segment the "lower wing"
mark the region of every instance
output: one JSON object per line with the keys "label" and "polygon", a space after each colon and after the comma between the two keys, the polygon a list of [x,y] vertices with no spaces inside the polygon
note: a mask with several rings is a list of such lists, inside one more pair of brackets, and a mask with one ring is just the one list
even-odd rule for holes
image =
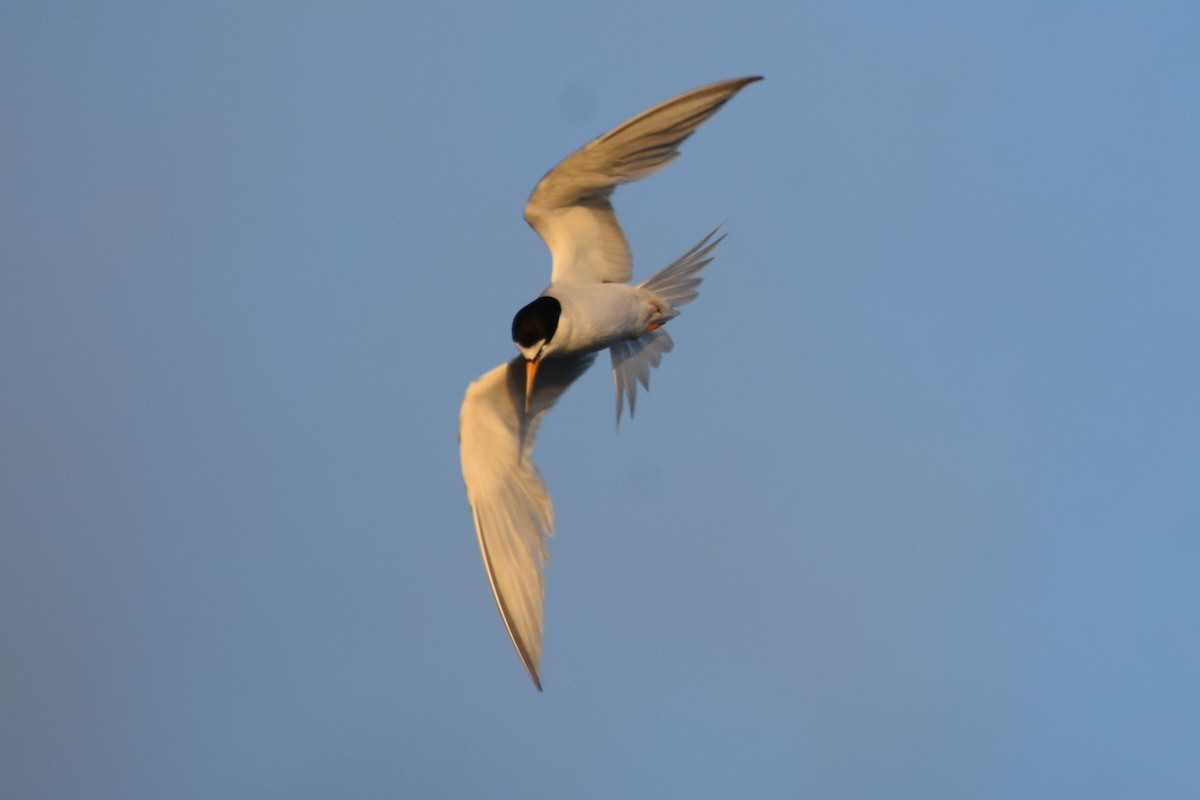
{"label": "lower wing", "polygon": [[537,688],[541,689],[537,671],[542,649],[544,587],[543,570],[547,560],[547,538],[553,534],[553,512],[548,492],[531,458],[538,425],[564,391],[592,364],[595,354],[543,360],[528,410],[525,414],[525,358],[519,357],[486,373],[468,387],[460,413],[459,436],[462,471],[486,570],[500,613],[516,649]]}

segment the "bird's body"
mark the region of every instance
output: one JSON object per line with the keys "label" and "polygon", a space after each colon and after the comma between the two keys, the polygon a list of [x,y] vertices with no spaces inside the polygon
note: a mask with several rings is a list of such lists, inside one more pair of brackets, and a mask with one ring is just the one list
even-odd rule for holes
{"label": "bird's body", "polygon": [[608,199],[616,185],[649,176],[678,155],[677,146],[739,90],[758,77],[721,82],[687,92],[635,116],[567,157],[536,184],[524,215],[550,248],[553,261],[550,286],[514,316],[511,336],[521,355],[483,375],[468,387],[460,414],[459,435],[463,476],[488,577],[507,630],[535,685],[541,689],[537,669],[541,654],[543,590],[542,570],[547,560],[547,538],[554,533],[550,497],[530,457],[539,423],[567,387],[592,364],[599,350],[610,349],[619,423],[623,402],[634,412],[637,383],[648,389],[649,372],[674,345],[662,326],[678,314],[678,308],[695,299],[701,279],[695,274],[711,261],[715,231],[670,265],[639,284],[630,285],[633,261]]}
{"label": "bird's body", "polygon": [[638,286],[621,283],[579,284],[554,283],[542,294],[558,300],[562,307],[558,329],[551,341],[556,345],[555,350],[546,352],[544,358],[559,353],[565,354],[594,352],[607,348],[616,342],[636,338],[665,322],[675,315],[669,304],[651,292]]}

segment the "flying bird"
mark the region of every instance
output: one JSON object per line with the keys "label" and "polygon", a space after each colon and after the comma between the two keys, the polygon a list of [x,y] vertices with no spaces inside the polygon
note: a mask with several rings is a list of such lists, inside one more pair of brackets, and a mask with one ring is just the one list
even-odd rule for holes
{"label": "flying bird", "polygon": [[552,256],[551,282],[541,295],[515,313],[511,337],[520,354],[469,384],[460,413],[459,437],[462,472],[488,579],[506,629],[535,686],[541,691],[538,667],[542,651],[544,587],[542,570],[548,561],[547,540],[553,533],[553,513],[547,490],[531,456],[539,424],[565,390],[592,364],[600,350],[610,350],[618,425],[625,402],[633,416],[638,382],[648,391],[649,373],[674,346],[663,325],[698,295],[699,273],[722,238],[713,231],[679,258],[641,283],[632,284],[632,254],[609,201],[616,186],[652,175],[679,155],[678,146],[747,84],[762,79],[758,76],[728,80],[691,90],[640,113],[567,156],[537,183],[525,207],[524,217],[544,241]]}

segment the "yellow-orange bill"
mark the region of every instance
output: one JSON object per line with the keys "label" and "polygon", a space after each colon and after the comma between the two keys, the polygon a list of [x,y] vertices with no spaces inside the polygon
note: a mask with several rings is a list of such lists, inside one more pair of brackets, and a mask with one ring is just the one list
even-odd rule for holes
{"label": "yellow-orange bill", "polygon": [[526,360],[526,384],[525,413],[528,415],[530,411],[530,402],[533,390],[536,372],[537,372],[539,361]]}

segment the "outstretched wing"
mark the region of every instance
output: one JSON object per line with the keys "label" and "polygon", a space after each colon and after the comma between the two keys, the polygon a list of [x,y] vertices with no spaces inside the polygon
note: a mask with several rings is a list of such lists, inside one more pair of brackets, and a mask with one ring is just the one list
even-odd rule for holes
{"label": "outstretched wing", "polygon": [[595,354],[543,360],[540,365],[528,415],[525,411],[525,358],[519,357],[486,373],[468,387],[460,413],[459,434],[462,471],[486,570],[500,613],[518,653],[537,688],[541,689],[537,670],[542,648],[544,586],[543,569],[548,560],[546,539],[553,534],[553,511],[546,488],[531,458],[538,425],[560,396],[593,362]]}
{"label": "outstretched wing", "polygon": [[552,280],[582,283],[628,282],[633,274],[630,250],[608,199],[618,184],[639,180],[659,170],[679,154],[678,146],[746,84],[762,79],[758,76],[722,81],[684,93],[639,114],[571,154],[542,178],[534,189],[525,209],[525,218],[547,244],[553,258]]}

